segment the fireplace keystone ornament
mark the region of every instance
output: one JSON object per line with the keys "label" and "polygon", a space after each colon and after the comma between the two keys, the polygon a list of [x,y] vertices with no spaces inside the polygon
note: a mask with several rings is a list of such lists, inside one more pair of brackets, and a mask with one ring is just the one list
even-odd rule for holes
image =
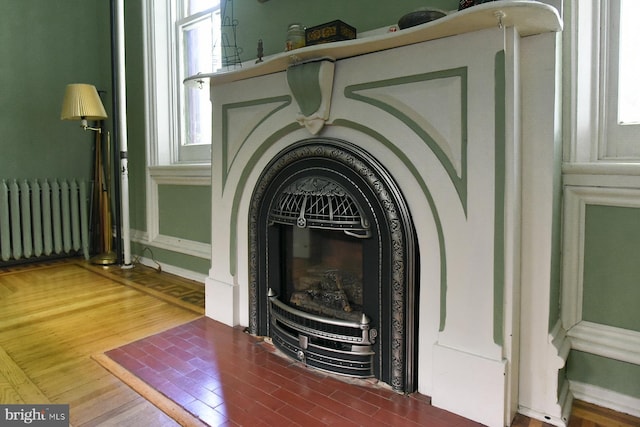
{"label": "fireplace keystone ornament", "polygon": [[290,89],[300,109],[297,120],[302,125],[313,135],[318,134],[329,117],[335,65],[333,60],[329,58],[322,58],[289,66],[287,70],[287,81]]}

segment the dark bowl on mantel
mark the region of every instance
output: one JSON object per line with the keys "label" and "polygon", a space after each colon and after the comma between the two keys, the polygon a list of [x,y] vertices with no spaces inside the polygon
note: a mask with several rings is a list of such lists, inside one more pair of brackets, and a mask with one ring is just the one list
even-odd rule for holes
{"label": "dark bowl on mantel", "polygon": [[400,29],[404,29],[408,28],[435,20],[446,16],[446,13],[440,10],[428,9],[420,9],[415,11],[408,13],[400,18],[398,22],[398,26]]}

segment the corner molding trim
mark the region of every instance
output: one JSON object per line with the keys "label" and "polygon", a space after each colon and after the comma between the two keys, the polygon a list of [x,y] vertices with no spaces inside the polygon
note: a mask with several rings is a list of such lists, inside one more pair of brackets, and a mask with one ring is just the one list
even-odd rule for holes
{"label": "corner molding trim", "polygon": [[564,329],[569,330],[582,321],[583,281],[586,209],[587,205],[600,205],[604,206],[640,208],[640,189],[618,188],[564,185],[564,224],[565,236],[563,244],[563,259],[562,320]]}
{"label": "corner molding trim", "polygon": [[586,321],[581,321],[567,332],[573,349],[638,365],[640,365],[640,332],[610,326]]}

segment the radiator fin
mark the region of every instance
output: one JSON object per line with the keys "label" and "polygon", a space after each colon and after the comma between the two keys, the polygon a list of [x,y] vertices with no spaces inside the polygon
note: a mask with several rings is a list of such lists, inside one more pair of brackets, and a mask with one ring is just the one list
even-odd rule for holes
{"label": "radiator fin", "polygon": [[11,179],[0,181],[0,260],[5,262],[43,257],[70,255],[81,252],[85,259],[89,259],[90,242],[87,188],[87,183],[83,180],[72,179],[36,180],[21,180]]}

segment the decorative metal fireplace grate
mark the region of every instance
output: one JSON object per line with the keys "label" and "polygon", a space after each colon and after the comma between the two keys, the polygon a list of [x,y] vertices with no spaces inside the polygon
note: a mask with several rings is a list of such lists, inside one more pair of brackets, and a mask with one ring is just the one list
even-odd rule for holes
{"label": "decorative metal fireplace grate", "polygon": [[271,327],[271,334],[274,344],[285,353],[311,366],[321,370],[361,378],[374,377],[374,352],[372,348],[378,331],[370,327],[370,320],[366,315],[362,315],[360,322],[353,322],[335,319],[314,315],[294,308],[281,302],[273,291],[269,293]]}
{"label": "decorative metal fireplace grate", "polygon": [[352,196],[341,186],[335,182],[321,177],[312,176],[300,179],[283,189],[272,209],[270,216],[271,221],[284,224],[295,225],[302,228],[307,227],[342,230],[346,233],[355,237],[369,238],[371,235],[369,222],[361,212],[360,208]]}

